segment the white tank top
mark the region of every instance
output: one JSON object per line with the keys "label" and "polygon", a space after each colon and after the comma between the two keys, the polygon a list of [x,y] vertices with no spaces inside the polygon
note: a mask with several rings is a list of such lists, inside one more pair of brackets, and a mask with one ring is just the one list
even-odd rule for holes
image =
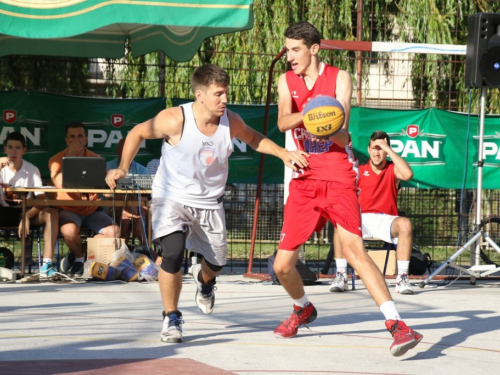
{"label": "white tank top", "polygon": [[183,111],[184,118],[183,131],[180,141],[174,146],[164,141],[162,145],[161,162],[154,179],[152,187],[154,199],[159,198],[173,200],[191,207],[206,209],[217,209],[222,207],[222,201],[228,174],[228,160],[233,150],[227,110],[220,119],[217,131],[210,137],[201,133],[196,124],[193,113],[193,103],[188,103],[180,106]]}

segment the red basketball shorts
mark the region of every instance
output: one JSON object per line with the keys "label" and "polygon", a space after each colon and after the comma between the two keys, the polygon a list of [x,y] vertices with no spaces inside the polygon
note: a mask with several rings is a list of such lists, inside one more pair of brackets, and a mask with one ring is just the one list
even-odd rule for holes
{"label": "red basketball shorts", "polygon": [[284,221],[279,244],[279,249],[293,251],[309,239],[313,232],[321,230],[327,219],[331,221],[335,227],[339,224],[343,228],[352,233],[361,236],[361,217],[358,196],[358,189],[353,186],[342,184],[338,182],[306,179],[292,179],[289,188],[289,196],[284,211]]}

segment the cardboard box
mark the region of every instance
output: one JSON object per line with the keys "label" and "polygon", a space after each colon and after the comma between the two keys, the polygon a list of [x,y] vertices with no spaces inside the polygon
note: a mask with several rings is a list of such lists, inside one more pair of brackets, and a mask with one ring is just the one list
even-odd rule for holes
{"label": "cardboard box", "polygon": [[93,238],[87,238],[87,260],[90,260],[107,264],[111,261],[115,251],[119,249],[124,243],[125,245],[125,240],[121,238],[114,238],[97,237]]}
{"label": "cardboard box", "polygon": [[[383,274],[384,265],[387,253],[387,250],[383,249],[379,250],[374,250],[368,251],[368,255],[369,255],[380,270]],[[397,265],[396,250],[390,250],[389,258],[388,261],[385,275],[388,276],[397,275]],[[357,271],[355,274],[358,275]]]}

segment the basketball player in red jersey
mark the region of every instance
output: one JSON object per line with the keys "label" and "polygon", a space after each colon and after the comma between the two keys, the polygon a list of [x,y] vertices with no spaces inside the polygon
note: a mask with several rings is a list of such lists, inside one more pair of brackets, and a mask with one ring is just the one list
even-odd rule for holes
{"label": "basketball player in red jersey", "polygon": [[[359,184],[360,192],[360,203],[362,215],[362,237],[377,238],[389,243],[397,244],[397,262],[398,276],[396,280],[396,292],[410,295],[414,293],[408,279],[408,275],[412,246],[412,226],[410,220],[405,217],[398,216],[397,197],[400,186],[400,181],[409,181],[413,176],[413,172],[409,164],[400,156],[391,149],[389,135],[382,131],[375,131],[370,138],[368,149],[370,159],[367,164],[360,166]],[[343,259],[341,245],[335,244],[335,258],[337,265],[337,272],[330,291],[335,292],[342,292],[347,290],[347,277],[346,273],[347,261]],[[338,266],[345,263],[345,269]],[[392,161],[386,160],[389,155]]]}
{"label": "basketball player in red jersey", "polygon": [[[339,235],[345,257],[358,272],[365,285],[385,316],[387,328],[395,338],[390,353],[398,357],[416,346],[423,336],[407,327],[399,315],[382,275],[364,249],[361,237],[361,224],[357,182],[357,161],[352,151],[352,146],[348,130],[352,89],[351,76],[346,72],[321,62],[318,57],[321,40],[318,30],[306,21],[291,25],[285,32],[287,55],[292,70],[281,75],[278,83],[279,101],[278,128],[283,132],[290,130],[297,148],[310,154],[309,165],[294,172],[290,183],[279,247],[274,264],[274,270],[282,285],[294,301],[293,314],[273,331],[277,337],[292,337],[296,335],[299,327],[315,320],[317,312],[306,296],[301,278],[295,267],[298,258],[300,245],[308,240],[319,221],[327,219],[334,224]],[[345,121],[342,130],[326,141],[313,140],[302,124],[302,111],[306,102],[317,95],[329,95],[337,98],[345,109]]]}

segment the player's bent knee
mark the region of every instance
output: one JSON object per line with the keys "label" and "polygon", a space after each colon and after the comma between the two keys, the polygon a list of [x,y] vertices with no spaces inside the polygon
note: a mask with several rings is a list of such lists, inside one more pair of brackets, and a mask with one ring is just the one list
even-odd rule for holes
{"label": "player's bent knee", "polygon": [[282,262],[275,262],[273,265],[273,269],[276,274],[281,276],[285,276],[291,273],[291,269],[295,268],[290,265]]}
{"label": "player's bent knee", "polygon": [[185,246],[185,237],[183,232],[177,231],[161,238],[159,242],[162,249],[163,255],[162,259],[161,268],[166,272],[171,274],[175,274],[181,270]]}
{"label": "player's bent knee", "polygon": [[410,220],[407,218],[402,217],[398,218],[398,237],[400,237],[406,235],[411,235],[412,233],[412,224]]}

